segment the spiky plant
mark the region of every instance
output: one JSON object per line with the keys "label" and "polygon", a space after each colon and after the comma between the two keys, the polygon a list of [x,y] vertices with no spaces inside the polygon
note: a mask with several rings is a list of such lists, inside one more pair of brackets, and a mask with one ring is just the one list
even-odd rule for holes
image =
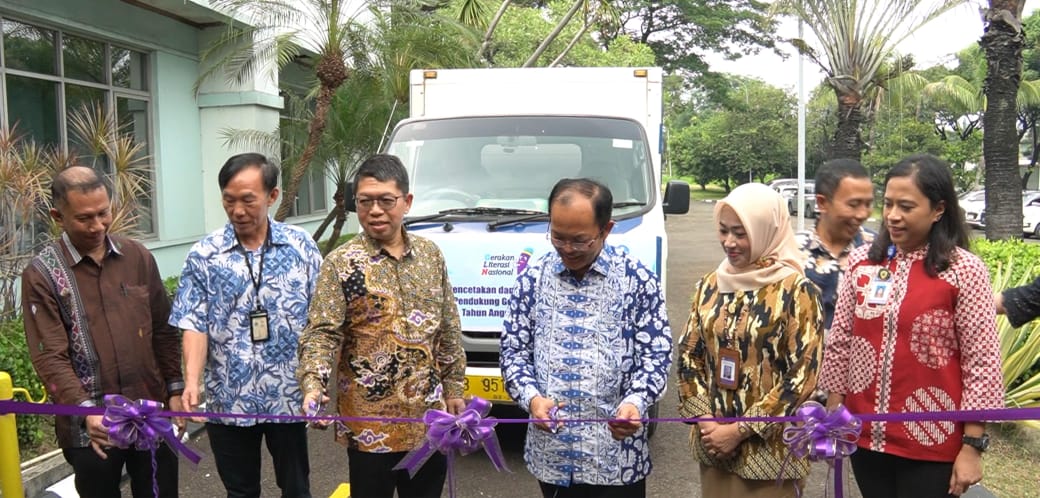
{"label": "spiky plant", "polygon": [[151,215],[143,210],[151,207],[142,205],[141,200],[150,192],[152,184],[147,164],[146,144],[138,141],[124,129],[113,113],[106,112],[100,105],[84,105],[69,114],[70,131],[86,149],[70,152],[78,157],[79,164],[106,172],[113,187],[112,198],[113,219],[109,232],[131,235],[139,234],[139,222],[142,215]]}

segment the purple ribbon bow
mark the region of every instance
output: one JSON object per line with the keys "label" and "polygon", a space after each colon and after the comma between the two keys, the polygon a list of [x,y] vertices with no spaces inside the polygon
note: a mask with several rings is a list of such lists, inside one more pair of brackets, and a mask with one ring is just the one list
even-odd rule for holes
{"label": "purple ribbon bow", "polygon": [[840,404],[829,414],[822,405],[812,400],[803,404],[795,413],[803,421],[798,425],[792,424],[783,431],[783,440],[790,450],[791,455],[797,458],[807,458],[812,461],[825,460],[832,460],[834,464],[835,480],[834,485],[836,498],[843,498],[843,476],[842,467],[843,459],[857,450],[856,442],[861,432],[861,421]]}
{"label": "purple ribbon bow", "polygon": [[154,496],[158,496],[158,486],[156,474],[157,468],[155,457],[155,451],[164,439],[175,452],[180,453],[196,465],[202,457],[181,442],[174,433],[170,419],[158,416],[164,407],[160,402],[142,399],[132,402],[124,396],[115,394],[104,396],[105,411],[102,423],[108,430],[108,436],[114,446],[124,449],[132,447],[138,450],[150,450],[152,457],[153,485]]}
{"label": "purple ribbon bow", "polygon": [[509,471],[494,428],[498,421],[493,417],[488,417],[492,406],[490,402],[475,396],[460,415],[456,416],[441,410],[428,410],[422,418],[428,427],[426,440],[423,445],[409,452],[393,469],[398,470],[405,469],[412,478],[434,453],[438,451],[446,455],[450,497],[455,497],[453,466],[454,454],[466,455],[483,448],[497,471]]}

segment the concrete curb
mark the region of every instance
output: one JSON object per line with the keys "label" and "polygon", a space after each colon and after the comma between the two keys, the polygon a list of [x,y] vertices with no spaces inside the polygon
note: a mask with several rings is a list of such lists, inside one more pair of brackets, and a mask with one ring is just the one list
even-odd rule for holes
{"label": "concrete curb", "polygon": [[48,487],[72,474],[72,468],[66,461],[60,449],[24,463],[22,467],[23,490],[27,498],[43,497]]}

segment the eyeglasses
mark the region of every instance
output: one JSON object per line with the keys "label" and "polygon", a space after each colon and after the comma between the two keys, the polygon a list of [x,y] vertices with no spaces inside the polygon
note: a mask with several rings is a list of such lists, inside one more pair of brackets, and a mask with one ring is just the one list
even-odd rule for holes
{"label": "eyeglasses", "polygon": [[555,248],[559,249],[563,249],[568,247],[573,250],[581,252],[589,250],[596,242],[602,233],[602,231],[591,239],[583,241],[579,240],[563,240],[552,236],[550,232],[546,232],[546,237]]}
{"label": "eyeglasses", "polygon": [[385,196],[377,198],[356,198],[356,205],[360,208],[367,210],[371,209],[376,204],[384,211],[392,209],[396,206],[399,199],[405,196],[403,195],[399,195],[397,196]]}

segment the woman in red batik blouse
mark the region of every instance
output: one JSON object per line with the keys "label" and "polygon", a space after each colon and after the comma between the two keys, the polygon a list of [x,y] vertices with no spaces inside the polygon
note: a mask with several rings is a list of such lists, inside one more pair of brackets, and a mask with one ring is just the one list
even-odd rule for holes
{"label": "woman in red batik blouse", "polygon": [[[871,246],[859,247],[849,255],[849,268],[840,285],[833,326],[827,338],[819,385],[829,393],[828,407],[843,403],[853,413],[891,413],[994,409],[1004,407],[999,343],[995,329],[995,314],[987,268],[981,260],[967,250],[969,239],[948,165],[932,155],[915,155],[902,160],[886,175],[882,228]],[[857,450],[850,458],[856,479],[864,498],[921,498],[957,496],[982,479],[981,457],[989,442],[983,422],[920,421],[864,423]]]}

